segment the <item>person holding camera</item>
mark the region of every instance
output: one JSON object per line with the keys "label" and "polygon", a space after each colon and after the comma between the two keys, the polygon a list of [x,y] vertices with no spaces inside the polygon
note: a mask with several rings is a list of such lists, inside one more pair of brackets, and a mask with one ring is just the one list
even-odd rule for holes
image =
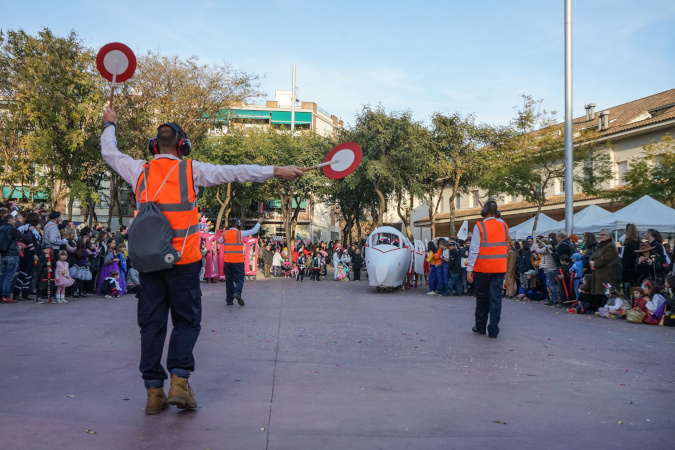
{"label": "person holding camera", "polygon": [[472,329],[475,333],[485,335],[486,331],[490,338],[497,338],[500,330],[498,326],[501,317],[502,291],[505,273],[507,269],[507,259],[509,232],[508,227],[500,217],[500,213],[496,202],[488,201],[481,212],[484,219],[475,225],[471,240],[467,270],[467,279],[469,283],[474,283],[476,299],[475,316],[475,324]]}
{"label": "person holding camera", "polygon": [[546,285],[548,290],[549,298],[547,305],[552,307],[555,306],[562,307],[558,302],[557,279],[556,281],[557,267],[553,254],[553,247],[549,239],[541,237],[537,237],[534,243],[533,248],[540,258],[539,270],[543,271],[545,275]]}

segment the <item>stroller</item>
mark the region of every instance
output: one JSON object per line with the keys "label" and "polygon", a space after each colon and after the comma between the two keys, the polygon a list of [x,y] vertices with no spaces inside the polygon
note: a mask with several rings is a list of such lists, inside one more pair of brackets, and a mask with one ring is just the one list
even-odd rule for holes
{"label": "stroller", "polygon": [[282,264],[282,265],[284,272],[284,278],[290,278],[291,276],[291,263],[288,261],[284,261]]}

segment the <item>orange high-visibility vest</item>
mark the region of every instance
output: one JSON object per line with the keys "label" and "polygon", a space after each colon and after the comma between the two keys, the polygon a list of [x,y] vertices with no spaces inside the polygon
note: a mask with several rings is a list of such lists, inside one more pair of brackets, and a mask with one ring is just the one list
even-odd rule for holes
{"label": "orange high-visibility vest", "polygon": [[473,269],[475,272],[488,273],[505,273],[507,268],[508,236],[508,228],[505,223],[496,219],[478,222],[478,226],[480,235],[480,247],[479,254]]}
{"label": "orange high-visibility vest", "polygon": [[224,261],[230,263],[244,263],[244,253],[245,245],[241,238],[241,230],[226,230],[223,236],[224,246]]}
{"label": "orange high-visibility vest", "polygon": [[179,161],[168,158],[160,158],[149,161],[148,165],[144,165],[148,170],[148,179],[146,180],[145,169],[141,174],[137,183],[136,192],[137,206],[147,201],[153,201],[166,217],[171,225],[174,233],[172,245],[181,255],[181,259],[175,264],[190,264],[201,260],[202,256],[200,251],[198,214],[197,199],[194,186],[192,168],[192,160],[185,160]]}

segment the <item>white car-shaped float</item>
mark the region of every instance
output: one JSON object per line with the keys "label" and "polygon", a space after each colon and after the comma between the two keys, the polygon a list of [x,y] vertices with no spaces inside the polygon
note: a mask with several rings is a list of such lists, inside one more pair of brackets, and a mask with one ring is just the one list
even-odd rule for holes
{"label": "white car-shaped float", "polygon": [[397,289],[404,283],[406,275],[410,267],[413,248],[410,242],[403,234],[393,227],[385,226],[374,230],[367,239],[365,255],[367,272],[370,286],[375,286],[378,292],[385,290]]}

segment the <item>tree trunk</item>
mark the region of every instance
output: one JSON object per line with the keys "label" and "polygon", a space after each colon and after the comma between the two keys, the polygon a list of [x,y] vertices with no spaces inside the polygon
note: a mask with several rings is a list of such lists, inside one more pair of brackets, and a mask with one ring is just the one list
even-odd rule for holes
{"label": "tree trunk", "polygon": [[350,214],[350,216],[344,217],[345,225],[342,231],[343,233],[343,243],[345,247],[352,242],[352,232],[354,221],[354,216]]}
{"label": "tree trunk", "polygon": [[[293,236],[295,236],[297,225],[299,215],[301,207],[301,202],[302,198],[298,197],[291,197],[291,208],[293,209],[293,213],[291,217],[290,222],[291,232]],[[292,208],[292,202],[295,198],[296,203],[296,207]]]}
{"label": "tree trunk", "polygon": [[86,224],[89,218],[89,207],[86,203],[83,208],[84,210],[82,222],[84,224]]}
{"label": "tree trunk", "polygon": [[546,200],[545,198],[541,198],[538,203],[538,208],[535,217],[533,225],[532,234],[534,234],[534,232],[537,228],[538,224],[539,216],[541,212]]}
{"label": "tree trunk", "polygon": [[361,222],[358,216],[356,218],[357,235],[358,243],[359,248],[361,245],[361,243],[363,239],[362,234]]}
{"label": "tree trunk", "polygon": [[378,227],[377,222],[377,207],[374,203],[371,206],[371,213],[372,221],[371,226],[369,231],[369,235],[371,233]]}
{"label": "tree trunk", "polygon": [[110,181],[110,189],[108,213],[108,218],[107,225],[109,232],[112,228],[112,220],[114,213],[115,201],[117,197],[116,193],[117,187],[117,177],[115,172],[112,171]]}
{"label": "tree trunk", "polygon": [[458,174],[455,178],[454,184],[452,189],[451,194],[449,201],[450,213],[450,236],[454,236],[456,234],[455,229],[454,223],[455,219],[455,201],[459,187],[460,179],[462,174]]}
{"label": "tree trunk", "polygon": [[224,214],[228,216],[224,218],[229,222],[229,214],[231,210],[231,183],[227,183],[227,195],[225,201],[220,200],[220,188],[218,188],[216,194],[216,198],[220,205],[221,205],[218,213],[215,225],[215,230],[225,229],[225,227],[221,226]]}
{"label": "tree trunk", "polygon": [[386,206],[386,201],[384,195],[377,184],[374,184],[374,189],[379,201],[377,216],[373,218],[375,222],[376,228],[383,226],[383,217]]}
{"label": "tree trunk", "polygon": [[292,196],[280,190],[276,191],[279,195],[281,200],[282,210],[281,218],[282,222],[286,235],[287,244],[289,248],[294,247],[294,242],[295,240],[292,234],[292,229],[290,221],[290,212],[292,205]]}
{"label": "tree trunk", "polygon": [[[429,206],[428,209],[430,223],[431,233],[431,240],[435,239],[435,214],[433,206],[432,206]],[[431,197],[432,203],[432,205],[433,205],[433,196]]]}
{"label": "tree trunk", "polygon": [[410,203],[408,207],[403,213],[401,207],[402,199],[399,197],[397,205],[397,214],[404,224],[406,233],[409,240],[412,241],[414,240],[412,233],[410,222],[412,209],[413,205],[413,198],[414,197],[410,196]]}
{"label": "tree trunk", "polygon": [[73,206],[74,198],[71,196],[69,196],[68,199],[67,212],[67,216],[69,221],[72,221],[73,211]]}
{"label": "tree trunk", "polygon": [[123,209],[123,206],[126,207],[126,205],[122,205],[121,200],[121,192],[120,185],[124,187],[125,181],[120,177],[118,180],[117,203],[118,209],[117,207],[119,226],[123,225],[123,215],[126,208]]}

